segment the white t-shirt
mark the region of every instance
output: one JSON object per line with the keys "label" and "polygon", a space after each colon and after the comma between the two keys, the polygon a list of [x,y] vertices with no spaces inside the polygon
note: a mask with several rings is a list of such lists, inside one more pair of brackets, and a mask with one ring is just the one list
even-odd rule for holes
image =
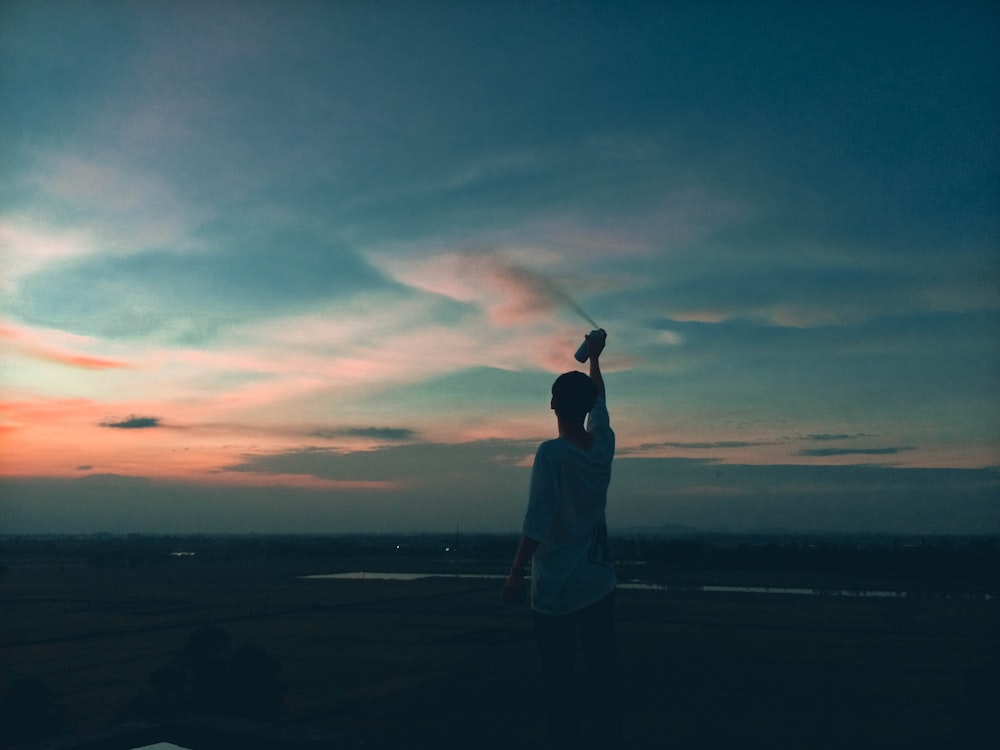
{"label": "white t-shirt", "polygon": [[531,585],[533,609],[544,614],[569,614],[599,601],[615,588],[616,580],[613,561],[608,543],[605,512],[615,441],[604,398],[598,398],[589,416],[587,428],[594,436],[592,447],[585,451],[561,437],[543,442],[537,450],[533,465],[528,506],[522,529],[524,535],[539,542],[532,561]]}

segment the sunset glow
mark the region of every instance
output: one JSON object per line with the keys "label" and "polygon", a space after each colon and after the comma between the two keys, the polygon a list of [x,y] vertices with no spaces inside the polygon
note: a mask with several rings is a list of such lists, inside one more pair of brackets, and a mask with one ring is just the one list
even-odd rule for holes
{"label": "sunset glow", "polygon": [[[872,12],[859,21],[851,7],[795,12],[755,5],[552,3],[502,9],[479,3],[100,3],[6,3],[0,34],[4,180],[0,189],[0,532],[207,530],[517,529],[534,445],[555,433],[548,390],[594,321],[609,331],[605,373],[619,452],[611,503],[619,525],[900,531],[946,531],[1000,532],[1000,212],[997,205],[998,11],[981,4]],[[165,504],[145,517],[122,509],[130,491]],[[174,516],[166,497],[199,498]],[[65,511],[84,496],[99,512]],[[241,511],[238,490],[256,490]]]}

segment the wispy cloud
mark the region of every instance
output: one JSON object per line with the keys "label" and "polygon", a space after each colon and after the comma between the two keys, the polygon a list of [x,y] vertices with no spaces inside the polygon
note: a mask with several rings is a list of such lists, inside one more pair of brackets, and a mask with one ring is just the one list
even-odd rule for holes
{"label": "wispy cloud", "polygon": [[850,440],[861,438],[868,438],[875,436],[868,433],[855,433],[851,434],[843,433],[838,434],[834,433],[821,433],[817,434],[811,434],[803,436],[803,440],[819,442]]}
{"label": "wispy cloud", "polygon": [[0,342],[21,354],[41,361],[88,370],[99,370],[129,368],[131,364],[123,360],[71,351],[62,347],[68,345],[73,346],[92,347],[98,344],[93,338],[82,336],[76,336],[60,331],[31,329],[27,327],[0,323]]}
{"label": "wispy cloud", "polygon": [[367,438],[389,442],[398,442],[411,440],[415,438],[417,434],[414,430],[407,428],[373,427],[350,427],[337,429],[322,429],[314,431],[312,435],[317,437],[328,438],[350,437]]}
{"label": "wispy cloud", "polygon": [[3,264],[4,272],[0,278],[0,290],[11,296],[17,292],[19,281],[52,264],[89,255],[97,251],[98,243],[89,230],[83,228],[65,229],[54,228],[42,222],[30,222],[21,217],[4,217],[0,222],[0,260]]}
{"label": "wispy cloud", "polygon": [[867,448],[835,448],[803,449],[797,455],[815,457],[860,456],[875,456],[894,455],[915,450],[915,447],[905,446],[899,447]]}
{"label": "wispy cloud", "polygon": [[576,300],[543,270],[529,267],[513,256],[515,251],[486,250],[478,248],[455,250],[414,257],[379,254],[372,255],[372,262],[400,283],[482,309],[493,324],[500,327],[526,322],[549,314],[558,309],[567,309],[592,325],[596,325]]}
{"label": "wispy cloud", "polygon": [[[19,191],[0,218],[0,255],[5,267],[2,283],[8,292],[16,290],[19,283],[31,275],[70,261],[107,256],[118,258],[154,249],[184,252],[199,246],[193,231],[211,214],[204,204],[187,204],[170,184],[132,166],[116,166],[108,159],[96,160],[69,153],[43,152],[38,154],[36,168],[26,175],[20,175]],[[115,153],[114,160],[123,162],[122,154]]]}
{"label": "wispy cloud", "polygon": [[721,450],[740,449],[774,445],[771,441],[753,441],[720,440],[716,441],[687,442],[679,441],[668,441],[645,443],[632,447],[618,448],[618,455],[647,455],[661,452],[665,449],[679,449],[684,451]]}
{"label": "wispy cloud", "polygon": [[371,481],[379,478],[407,482],[410,487],[433,485],[438,481],[459,486],[480,486],[477,477],[498,475],[507,472],[520,477],[524,454],[536,447],[536,443],[514,440],[482,440],[468,443],[412,443],[405,445],[385,446],[374,450],[351,452],[318,447],[310,447],[270,453],[245,454],[243,461],[228,467],[227,471],[260,474],[305,475],[323,479],[359,481]]}

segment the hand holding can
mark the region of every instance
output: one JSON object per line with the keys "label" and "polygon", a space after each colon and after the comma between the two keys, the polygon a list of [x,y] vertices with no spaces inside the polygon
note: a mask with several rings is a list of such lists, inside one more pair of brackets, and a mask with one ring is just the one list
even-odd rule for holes
{"label": "hand holding can", "polygon": [[595,329],[585,336],[584,341],[577,350],[574,356],[578,362],[583,363],[590,357],[592,352],[599,355],[603,349],[607,334],[604,329]]}

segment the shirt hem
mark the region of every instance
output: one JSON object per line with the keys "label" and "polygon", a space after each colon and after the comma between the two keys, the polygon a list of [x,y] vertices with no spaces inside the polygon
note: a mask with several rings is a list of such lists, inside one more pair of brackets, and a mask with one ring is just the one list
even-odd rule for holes
{"label": "shirt hem", "polygon": [[588,600],[584,603],[571,609],[557,611],[548,609],[544,609],[537,607],[532,603],[532,611],[542,615],[551,616],[556,616],[571,615],[600,601],[616,590],[617,586],[617,580],[610,588],[595,596],[592,600]]}

